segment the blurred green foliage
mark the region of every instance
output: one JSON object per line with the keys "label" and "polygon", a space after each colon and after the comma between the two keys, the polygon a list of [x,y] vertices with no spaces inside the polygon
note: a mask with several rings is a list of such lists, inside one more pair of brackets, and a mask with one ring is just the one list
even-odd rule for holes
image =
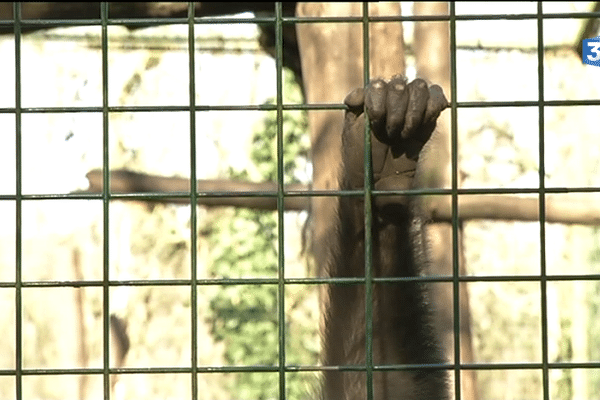
{"label": "blurred green foliage", "polygon": [[[218,293],[210,302],[211,315],[209,321],[214,339],[225,344],[224,358],[228,365],[261,366],[279,366],[279,323],[278,312],[279,302],[277,285],[240,284],[220,287]],[[211,251],[210,275],[219,278],[274,278],[278,276],[278,241],[276,212],[262,212],[239,208],[227,213],[222,212],[210,222],[208,240]],[[306,294],[299,290],[291,305],[286,305],[286,364],[315,364],[318,356],[318,322],[310,319],[294,320],[291,315],[310,315],[301,309],[307,307]],[[307,118],[304,111],[285,111],[283,115],[283,163],[285,184],[299,182],[302,171],[306,166],[308,155]],[[275,112],[271,112],[265,120],[263,127],[254,133],[250,154],[250,158],[262,181],[276,181],[278,164],[277,151],[277,121]],[[279,373],[247,373],[237,373],[229,389],[232,399],[279,399]],[[304,374],[286,374],[286,396],[291,399],[306,398],[314,382]],[[302,103],[302,93],[288,71],[284,75],[284,103]],[[250,173],[246,171],[237,172],[229,170],[230,178],[249,179]]]}

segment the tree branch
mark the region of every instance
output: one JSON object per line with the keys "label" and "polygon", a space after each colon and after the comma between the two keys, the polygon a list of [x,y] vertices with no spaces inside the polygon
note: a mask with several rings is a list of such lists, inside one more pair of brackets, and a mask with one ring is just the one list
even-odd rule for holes
{"label": "tree branch", "polygon": [[[590,38],[597,34],[598,30],[600,26],[600,20],[594,17],[588,19],[583,26],[573,46],[576,52],[581,59],[582,53],[582,48],[583,44],[582,40],[585,39]],[[594,2],[591,12],[600,12],[600,2]]]}
{"label": "tree branch", "polygon": [[[259,210],[277,210],[277,184],[272,182],[264,182],[260,183],[222,179],[197,180],[197,189],[199,193],[197,200],[198,205],[209,207],[221,207],[225,206],[249,208]],[[166,197],[170,194],[190,193],[190,180],[186,178],[167,177],[134,172],[126,170],[115,170],[110,172],[110,191],[114,194],[140,194],[157,193],[167,195],[163,197],[144,199],[142,201],[175,204],[189,204],[189,197]],[[89,188],[79,193],[101,193],[103,189],[103,178],[101,170],[92,170],[86,174],[89,184]],[[284,207],[286,211],[300,211],[309,209],[309,198],[302,196],[294,196],[285,198]],[[287,191],[308,191],[307,186],[302,184],[290,184],[285,187]],[[141,201],[139,197],[130,200]]]}
{"label": "tree branch", "polygon": [[[528,221],[539,221],[539,201],[537,197],[522,197],[506,195],[465,195],[459,197],[458,202],[459,219],[463,221],[477,219]],[[563,194],[557,195],[548,194],[546,198],[545,221],[554,223],[588,225],[600,225],[600,208],[597,201],[587,201],[581,198],[575,198]],[[430,201],[426,210],[433,221],[450,221],[452,217],[451,210],[451,198],[447,196],[436,196],[436,199]]]}
{"label": "tree branch", "polygon": [[[197,180],[198,195],[197,200],[198,205],[209,207],[241,207],[259,210],[277,210],[277,184],[272,182],[263,182],[259,183],[224,179]],[[506,195],[465,195],[458,198],[459,219],[463,221],[479,219],[525,221],[539,221],[539,201],[537,197],[522,197]],[[189,204],[189,197],[168,197],[169,194],[190,193],[190,182],[188,178],[168,177],[134,172],[126,170],[115,170],[110,172],[111,194],[164,194],[164,197],[141,199],[132,197],[121,200],[156,202],[170,204]],[[554,223],[588,225],[600,225],[600,202],[564,195],[550,195],[546,197],[545,221]],[[428,216],[435,222],[450,222],[452,218],[450,196],[432,196],[427,203],[426,210]],[[286,197],[284,207],[285,211],[300,211],[309,209],[310,195],[305,196],[294,196]],[[101,193],[103,188],[102,170],[92,170],[86,176],[89,182],[89,188],[78,193]],[[302,184],[285,185],[286,192],[309,192],[309,186]]]}
{"label": "tree branch", "polygon": [[[77,20],[100,19],[100,2],[23,2],[21,6],[22,32],[29,32],[48,28],[48,26],[36,23],[30,24],[30,20],[56,20],[51,26],[67,26],[59,20]],[[109,2],[109,19],[157,19],[150,23],[141,25],[133,21],[129,25],[126,21],[124,26],[133,29],[154,25],[169,24],[168,18],[186,18],[188,11],[188,2]],[[250,12],[260,15],[274,15],[274,2],[194,2],[195,17],[210,17]],[[0,20],[13,20],[13,2],[1,2],[0,7]],[[283,13],[287,16],[294,15],[296,2],[284,2],[283,7]],[[9,25],[1,25],[0,33],[14,33],[14,28]],[[164,22],[159,19],[164,18]]]}

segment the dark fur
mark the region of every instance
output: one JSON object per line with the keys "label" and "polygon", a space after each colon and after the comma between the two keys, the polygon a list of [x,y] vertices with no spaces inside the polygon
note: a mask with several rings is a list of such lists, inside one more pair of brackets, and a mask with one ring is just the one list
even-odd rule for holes
{"label": "dark fur", "polygon": [[[403,77],[395,77],[389,82],[375,80],[365,89],[358,89],[349,94],[345,101],[349,108],[346,113],[343,136],[341,189],[362,189],[364,185],[364,110],[366,109],[371,127],[374,189],[409,189],[418,185],[415,178],[419,156],[432,134],[436,120],[442,110],[448,106],[439,86],[428,87],[424,81],[418,80],[408,84]],[[445,360],[430,320],[430,308],[425,284],[414,282],[373,284],[373,365],[420,364],[442,364]],[[373,199],[372,241],[373,277],[419,277],[425,272],[429,258],[424,231],[425,223],[419,212],[417,197],[412,196],[386,196]],[[324,364],[332,366],[366,366],[366,337],[365,286],[361,284],[334,284],[330,286],[324,334]],[[333,246],[329,274],[333,277],[365,277],[365,261],[364,197],[340,197],[338,210],[339,230]],[[448,398],[447,372],[442,369],[373,371],[373,386],[374,400],[440,400]],[[366,374],[365,370],[352,372],[326,371],[322,398],[330,400],[362,400],[367,398]]]}

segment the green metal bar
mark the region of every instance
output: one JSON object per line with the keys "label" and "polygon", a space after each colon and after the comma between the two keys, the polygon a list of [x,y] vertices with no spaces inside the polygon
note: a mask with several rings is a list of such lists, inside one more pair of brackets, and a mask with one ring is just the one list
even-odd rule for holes
{"label": "green metal bar", "polygon": [[[183,192],[162,193],[154,192],[147,193],[125,193],[111,194],[111,200],[117,200],[162,201],[170,199],[189,199],[189,193]],[[513,194],[538,194],[540,189],[534,188],[459,188],[455,191],[458,195]],[[286,197],[328,197],[332,196],[355,197],[364,196],[364,192],[360,190],[303,190],[285,192]],[[29,201],[62,199],[71,200],[102,200],[102,194],[86,193],[67,193],[63,194],[41,194],[21,195],[20,199]],[[372,194],[381,197],[401,195],[411,196],[434,195],[450,195],[454,193],[451,189],[435,188],[426,188],[422,189],[409,189],[384,191],[378,190],[372,190]],[[198,198],[240,197],[277,197],[277,192],[273,191],[259,192],[217,192],[197,191]],[[587,187],[545,187],[545,194],[590,193],[596,193],[600,191],[600,187],[594,186]],[[12,201],[16,200],[16,195],[0,195],[0,200],[7,200]]]}
{"label": "green metal bar", "polygon": [[22,400],[23,384],[22,380],[23,362],[22,329],[23,306],[22,303],[22,128],[21,97],[22,93],[21,80],[21,4],[18,2],[13,3],[15,60],[15,155],[16,163],[15,168],[16,172],[15,201],[15,312],[15,376],[16,400]]}
{"label": "green metal bar", "polygon": [[[600,105],[600,100],[596,99],[585,99],[581,100],[565,100],[523,101],[464,101],[456,103],[459,108],[482,108],[523,107],[539,107],[541,103],[545,107],[586,106],[596,106]],[[95,113],[104,111],[102,107],[71,107],[67,106],[59,107],[49,107],[21,107],[21,114],[34,113]],[[270,104],[263,104],[259,105],[195,105],[196,111],[276,111],[277,106]],[[112,113],[123,112],[190,112],[189,106],[109,106],[108,111]],[[337,103],[317,103],[313,104],[285,104],[281,106],[284,111],[303,110],[345,110],[347,106]],[[0,113],[15,113],[15,108],[7,107],[9,108],[0,108]]]}
{"label": "green metal bar", "polygon": [[[101,24],[101,20],[97,19],[35,19],[21,22],[22,27],[43,27],[47,28],[61,26],[93,26]],[[140,26],[174,24],[188,24],[187,18],[116,18],[110,20],[108,26]],[[273,17],[238,18],[234,17],[219,18],[203,17],[194,19],[194,23],[199,24],[271,24],[275,21]],[[457,15],[455,19],[461,21],[484,20],[534,20],[538,18],[538,13],[523,13],[521,14],[479,14]],[[362,17],[290,17],[281,18],[283,23],[362,23]],[[368,19],[373,22],[448,21],[449,16],[373,16]],[[543,19],[577,19],[600,18],[600,12],[572,12],[570,13],[553,13],[541,14]],[[9,25],[9,22],[0,21],[0,26]]]}
{"label": "green metal bar", "polygon": [[459,196],[458,189],[459,176],[458,165],[458,128],[457,89],[458,85],[457,80],[457,64],[456,53],[457,49],[456,32],[456,11],[454,2],[449,2],[450,61],[451,71],[450,79],[451,119],[450,133],[451,155],[451,174],[452,242],[453,313],[454,349],[454,399],[460,400],[461,396],[461,335],[460,312],[460,257],[459,236],[458,197]]}
{"label": "green metal bar", "polygon": [[[275,285],[279,284],[279,278],[208,278],[195,280],[198,286],[254,285]],[[153,286],[190,286],[192,283],[191,279],[147,279],[142,280],[109,280],[109,287],[115,287],[130,286],[134,287]],[[284,278],[284,285],[318,285],[334,283],[350,285],[362,285],[366,282],[364,277],[333,278],[325,277],[318,278]],[[458,277],[459,282],[540,282],[540,275],[500,275],[470,276],[464,275]],[[105,282],[101,281],[21,281],[20,288],[46,288],[69,287],[75,288],[90,287],[102,287]],[[453,283],[455,278],[451,276],[422,276],[417,277],[373,277],[371,282],[376,283],[424,282],[433,283],[444,282]],[[585,275],[546,275],[546,281],[551,282],[582,281],[600,281],[600,274],[587,274]],[[0,288],[17,288],[16,282],[0,282]]]}
{"label": "green metal bar", "polygon": [[[174,192],[170,193],[158,192],[150,192],[148,193],[115,193],[110,196],[112,200],[153,200],[176,199],[189,199],[189,192]],[[494,194],[539,194],[539,188],[512,188],[458,188],[454,191],[459,195]],[[424,189],[380,190],[372,190],[372,194],[383,197],[401,195],[413,196],[432,195],[453,195],[452,189],[436,188],[422,188]],[[364,190],[303,190],[285,192],[285,197],[316,197],[323,196],[328,197],[332,196],[353,197],[364,196]],[[24,194],[19,197],[23,200],[33,201],[40,200],[75,199],[87,200],[102,199],[102,194],[88,193],[66,193],[64,194]],[[197,191],[198,197],[216,198],[221,197],[277,197],[277,191],[253,192]],[[545,194],[588,193],[596,193],[600,191],[600,187],[594,186],[586,187],[545,187]],[[16,195],[0,195],[0,200],[16,200]]]}
{"label": "green metal bar", "polygon": [[[544,364],[540,362],[528,362],[526,363],[493,363],[461,364],[461,370],[489,371],[516,370],[541,370]],[[22,376],[82,375],[98,375],[104,373],[102,368],[33,368],[22,370]],[[192,367],[129,367],[125,368],[110,368],[110,373],[127,374],[192,374]],[[249,373],[253,372],[272,373],[279,372],[279,366],[262,366],[206,366],[197,368],[198,373]],[[359,365],[333,366],[301,365],[294,365],[285,367],[285,372],[317,372],[331,370],[362,372],[365,368]],[[374,371],[424,370],[454,369],[452,365],[444,366],[437,364],[391,364],[387,365],[374,365]],[[547,363],[548,369],[600,369],[600,362],[571,362]],[[14,376],[14,370],[10,369],[0,370],[0,376]]]}
{"label": "green metal bar", "polygon": [[[365,235],[365,310],[366,318],[365,335],[366,357],[365,361],[366,373],[366,389],[367,399],[370,400],[374,399],[373,376],[374,365],[373,354],[373,273],[372,256],[373,252],[372,225],[372,195],[373,184],[372,169],[371,136],[367,113],[365,109],[364,160],[364,213]],[[370,68],[369,18],[368,2],[363,2],[362,12],[363,44],[363,79],[365,88],[370,80],[369,72]]]}
{"label": "green metal bar", "polygon": [[540,281],[541,303],[541,329],[542,351],[542,387],[544,400],[550,400],[549,381],[549,370],[548,365],[549,361],[548,344],[547,293],[546,246],[545,223],[545,148],[544,144],[545,138],[545,128],[544,124],[545,118],[543,102],[544,98],[544,50],[543,7],[542,2],[538,2],[537,6],[538,20],[537,18],[538,74],[538,101],[540,102],[538,107],[539,115],[539,191],[540,244]]}
{"label": "green metal bar", "polygon": [[285,305],[285,263],[284,240],[284,150],[283,125],[283,37],[282,20],[283,14],[281,2],[275,2],[275,25],[276,55],[275,59],[276,65],[276,129],[277,151],[277,181],[278,185],[277,196],[278,243],[278,338],[279,352],[278,356],[279,376],[279,399],[286,399],[286,343],[285,338],[286,332],[285,328],[286,324]]}
{"label": "green metal bar", "polygon": [[110,204],[109,137],[108,85],[108,2],[102,2],[100,6],[101,28],[102,78],[102,107],[103,155],[103,180],[104,182],[102,195],[103,215],[103,310],[103,343],[102,347],[103,351],[103,399],[110,400],[110,303],[109,299],[110,295],[110,270],[109,247],[110,237],[109,224],[110,216],[109,209]]}
{"label": "green metal bar", "polygon": [[193,2],[188,2],[188,31],[189,81],[190,153],[190,231],[191,283],[190,288],[191,316],[191,391],[193,400],[198,399],[198,381],[197,377],[198,369],[198,313],[197,254],[197,245],[198,241],[197,234],[197,180],[196,139],[196,105],[195,96],[196,92],[195,65],[195,20],[194,22],[195,8]]}
{"label": "green metal bar", "polygon": [[[128,106],[108,106],[108,112],[120,112],[129,113],[138,112],[151,112],[156,113],[161,112],[190,112],[190,106]],[[278,106],[271,104],[243,105],[200,105],[195,106],[195,111],[276,111]],[[103,111],[102,107],[71,107],[67,106],[59,107],[50,106],[48,107],[30,107],[22,108],[22,113],[84,113],[86,112],[95,113]],[[325,103],[321,104],[296,104],[282,105],[282,108],[287,111],[296,110],[346,110],[345,106],[341,104],[331,103]],[[0,108],[0,113],[14,113],[14,108]]]}
{"label": "green metal bar", "polygon": [[[508,21],[515,20],[537,20],[539,13],[522,13],[520,14],[473,14],[455,15],[454,20],[458,21],[491,20],[504,20]],[[450,17],[446,15],[413,15],[411,16],[375,16],[369,17],[369,22],[394,22],[435,21],[449,21]],[[361,22],[360,17],[346,16],[348,17],[285,17],[283,22],[306,23],[344,23]],[[600,12],[584,12],[558,13],[541,13],[542,19],[586,19],[595,17],[600,19]]]}

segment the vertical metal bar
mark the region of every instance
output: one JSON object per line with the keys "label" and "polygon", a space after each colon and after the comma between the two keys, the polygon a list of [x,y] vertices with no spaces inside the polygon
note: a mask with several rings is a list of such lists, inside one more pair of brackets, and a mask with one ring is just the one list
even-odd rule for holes
{"label": "vertical metal bar", "polygon": [[457,65],[456,54],[457,50],[456,35],[456,17],[455,2],[449,2],[450,26],[450,58],[451,74],[450,79],[451,91],[450,95],[451,99],[451,125],[450,129],[451,151],[451,187],[452,243],[453,309],[454,353],[454,385],[455,399],[460,400],[461,396],[461,371],[460,366],[461,344],[460,340],[461,336],[460,311],[460,267],[459,263],[460,259],[459,236],[458,197],[458,138],[457,115]]}
{"label": "vertical metal bar", "polygon": [[538,79],[539,147],[539,193],[540,243],[540,279],[541,301],[541,328],[542,350],[542,376],[543,400],[550,400],[549,387],[548,344],[547,298],[547,281],[545,241],[545,150],[544,141],[545,137],[544,114],[544,52],[543,7],[542,2],[537,2],[537,31]]}
{"label": "vertical metal bar", "polygon": [[15,398],[18,400],[22,399],[22,330],[22,131],[21,90],[21,2],[13,3],[15,62],[15,135],[16,183],[15,192],[16,196],[15,209],[15,303],[15,327],[16,331],[15,350],[15,380],[16,394]]}
{"label": "vertical metal bar", "polygon": [[[365,236],[365,306],[366,320],[365,333],[366,339],[365,347],[366,357],[365,361],[366,373],[366,387],[367,399],[372,400],[374,396],[373,385],[373,296],[372,245],[372,174],[371,137],[367,114],[365,111],[364,160],[364,214]],[[363,2],[362,13],[363,43],[363,74],[364,86],[368,85],[370,78],[369,74],[370,66],[369,25],[369,17],[368,2]]]}
{"label": "vertical metal bar", "polygon": [[191,379],[192,399],[196,400],[198,396],[197,371],[198,352],[197,339],[198,334],[197,329],[197,292],[198,288],[197,283],[197,185],[196,162],[196,139],[195,78],[195,28],[194,24],[195,6],[195,2],[188,2],[188,34],[189,74],[190,138],[190,196],[191,258],[191,354]]}
{"label": "vertical metal bar", "polygon": [[108,400],[110,397],[110,373],[109,369],[110,361],[110,345],[109,341],[110,335],[109,298],[110,294],[109,275],[110,266],[109,251],[109,215],[110,193],[109,152],[109,124],[108,101],[108,35],[107,31],[109,6],[107,2],[102,2],[100,7],[101,29],[102,75],[102,128],[103,136],[102,140],[103,144],[103,187],[102,192],[103,214],[103,279],[102,283],[103,293],[103,399]]}
{"label": "vertical metal bar", "polygon": [[283,95],[282,90],[283,78],[282,74],[283,70],[283,44],[282,21],[282,2],[275,2],[276,66],[276,129],[277,151],[277,175],[278,189],[277,196],[278,242],[278,334],[279,356],[278,367],[279,365],[279,398],[284,400],[286,396],[285,367],[286,360],[285,345],[285,284],[284,286],[285,272],[284,233],[284,159],[283,136]]}

